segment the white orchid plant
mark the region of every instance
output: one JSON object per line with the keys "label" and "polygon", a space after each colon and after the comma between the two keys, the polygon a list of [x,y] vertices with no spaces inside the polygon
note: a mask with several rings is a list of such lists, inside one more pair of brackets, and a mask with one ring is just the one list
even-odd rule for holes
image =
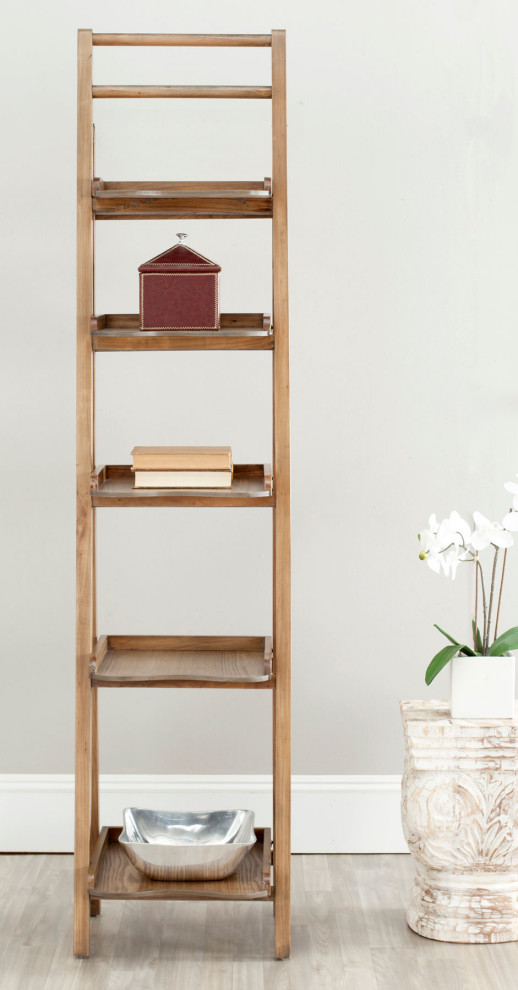
{"label": "white orchid plant", "polygon": [[[440,671],[458,654],[471,657],[491,656],[496,657],[508,654],[511,650],[518,649],[518,626],[513,627],[498,636],[498,625],[508,550],[513,544],[512,532],[518,532],[518,484],[510,482],[503,487],[513,495],[513,506],[501,523],[492,522],[478,511],[473,513],[474,529],[455,511],[439,523],[434,513],[429,520],[428,527],[419,534],[420,549],[419,558],[426,561],[432,570],[454,579],[459,565],[467,562],[475,565],[475,598],[474,617],[472,621],[473,637],[473,647],[461,643],[435,624],[436,628],[446,637],[450,644],[439,651],[430,662],[424,677],[428,686]],[[486,581],[480,556],[490,547],[493,551],[493,558],[490,562],[490,587]],[[479,625],[479,596],[482,610],[481,621]],[[496,615],[493,633],[492,624],[495,607]]]}

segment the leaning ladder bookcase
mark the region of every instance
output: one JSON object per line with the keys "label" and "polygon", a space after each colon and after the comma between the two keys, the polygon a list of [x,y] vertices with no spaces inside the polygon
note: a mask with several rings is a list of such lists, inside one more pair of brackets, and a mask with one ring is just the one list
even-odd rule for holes
{"label": "leaning ladder bookcase", "polygon": [[[210,35],[94,34],[89,30],[78,31],[77,460],[77,572],[76,779],[74,901],[74,954],[89,956],[90,916],[100,914],[101,899],[272,900],[275,919],[275,955],[282,959],[290,954],[290,525],[289,404],[285,32],[278,29],[267,35]],[[160,882],[146,879],[130,864],[117,841],[120,827],[100,827],[98,775],[98,688],[131,686],[163,688],[221,688],[270,690],[273,709],[273,839],[270,827],[256,828],[257,842],[236,872],[226,880],[207,882]],[[129,466],[96,464],[94,428],[95,354],[99,351],[209,350],[270,350],[272,354],[273,471],[266,465],[235,465],[233,487],[227,492],[134,491]],[[273,514],[273,638],[253,636],[143,636],[98,634],[96,619],[95,516],[100,507],[158,507],[270,508]],[[215,333],[139,332],[138,315],[94,315],[94,224],[98,220],[256,218],[272,219],[273,320],[263,314],[221,314],[221,330]],[[272,109],[272,181],[105,181],[93,175],[93,100],[99,98],[147,98],[234,98],[271,99]],[[272,86],[128,86],[92,85],[92,58],[94,46],[186,46],[271,47]]]}

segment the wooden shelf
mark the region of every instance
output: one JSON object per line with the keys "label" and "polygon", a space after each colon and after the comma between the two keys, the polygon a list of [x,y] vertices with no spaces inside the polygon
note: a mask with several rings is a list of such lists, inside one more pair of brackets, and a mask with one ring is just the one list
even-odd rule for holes
{"label": "wooden shelf", "polygon": [[273,214],[271,180],[240,182],[229,181],[225,182],[113,182],[95,178],[92,184],[92,211],[95,219],[140,219],[181,218],[190,219],[203,218],[236,219],[247,217],[252,218],[271,218]]}
{"label": "wooden shelf", "polygon": [[128,858],[118,840],[122,827],[103,827],[100,832],[88,870],[88,891],[91,899],[185,900],[268,900],[273,898],[271,883],[271,829],[255,828],[257,842],[242,861],[234,874],[223,880],[200,882],[177,882],[155,881],[141,874]]}
{"label": "wooden shelf", "polygon": [[[74,877],[74,955],[86,958],[90,952],[90,917],[100,912],[100,899],[275,900],[275,956],[280,959],[290,956],[290,671],[291,667],[290,590],[289,320],[288,305],[285,31],[275,30],[269,35],[93,35],[89,28],[78,32],[77,309],[77,384],[76,721]],[[99,828],[99,687],[269,688],[272,701],[273,820],[274,850],[269,829],[256,829],[257,842],[230,879],[203,883],[169,883],[147,880],[130,862],[118,840],[121,828]],[[275,507],[272,517],[272,604],[274,659],[269,641],[262,637],[101,636],[97,635],[96,580],[97,540],[96,507]],[[95,466],[96,388],[96,351],[167,351],[266,350],[272,351],[272,437],[274,490],[269,464],[237,464],[231,489],[135,489],[130,465]],[[272,319],[256,313],[224,314],[219,332],[140,331],[138,315],[108,314],[93,317],[96,260],[94,220],[163,219],[181,220],[186,219],[271,219]],[[107,181],[93,176],[94,148],[93,99],[98,98],[270,98],[273,180],[185,181]],[[176,83],[156,86],[92,86],[93,45],[271,46],[271,86],[181,86]],[[242,137],[228,135],[238,145]]]}
{"label": "wooden shelf", "polygon": [[159,687],[271,689],[273,685],[272,664],[272,641],[270,637],[218,636],[100,636],[90,660],[90,675],[92,683],[100,687]]}
{"label": "wooden shelf", "polygon": [[239,465],[234,465],[234,475],[231,489],[182,490],[178,489],[137,489],[133,488],[134,476],[130,465],[109,465],[96,468],[91,476],[91,504],[95,507],[270,507],[276,504],[272,486],[271,469],[269,465]]}
{"label": "wooden shelf", "polygon": [[140,331],[139,314],[111,314],[92,316],[90,323],[93,350],[99,352],[139,351],[200,350],[272,350],[274,346],[274,339],[271,327],[271,317],[267,314],[221,314],[221,330],[213,332],[193,331]]}

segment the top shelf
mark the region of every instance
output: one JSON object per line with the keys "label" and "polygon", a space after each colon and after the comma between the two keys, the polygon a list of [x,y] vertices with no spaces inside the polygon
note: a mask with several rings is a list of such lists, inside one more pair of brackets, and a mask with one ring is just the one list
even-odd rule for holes
{"label": "top shelf", "polygon": [[268,177],[261,181],[167,182],[153,182],[141,181],[113,182],[94,177],[92,184],[92,211],[95,219],[187,219],[206,218],[210,219],[271,218],[273,214],[271,181]]}

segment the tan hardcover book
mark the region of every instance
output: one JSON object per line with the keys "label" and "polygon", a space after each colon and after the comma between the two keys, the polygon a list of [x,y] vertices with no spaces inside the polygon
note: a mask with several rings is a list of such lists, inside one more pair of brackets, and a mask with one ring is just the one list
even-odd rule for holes
{"label": "tan hardcover book", "polygon": [[230,489],[232,484],[232,471],[211,471],[139,470],[134,470],[134,488],[209,489]]}
{"label": "tan hardcover book", "polygon": [[232,471],[232,450],[230,446],[219,447],[215,446],[137,446],[132,449],[133,465],[134,469],[155,470],[189,470],[206,471],[211,470]]}

